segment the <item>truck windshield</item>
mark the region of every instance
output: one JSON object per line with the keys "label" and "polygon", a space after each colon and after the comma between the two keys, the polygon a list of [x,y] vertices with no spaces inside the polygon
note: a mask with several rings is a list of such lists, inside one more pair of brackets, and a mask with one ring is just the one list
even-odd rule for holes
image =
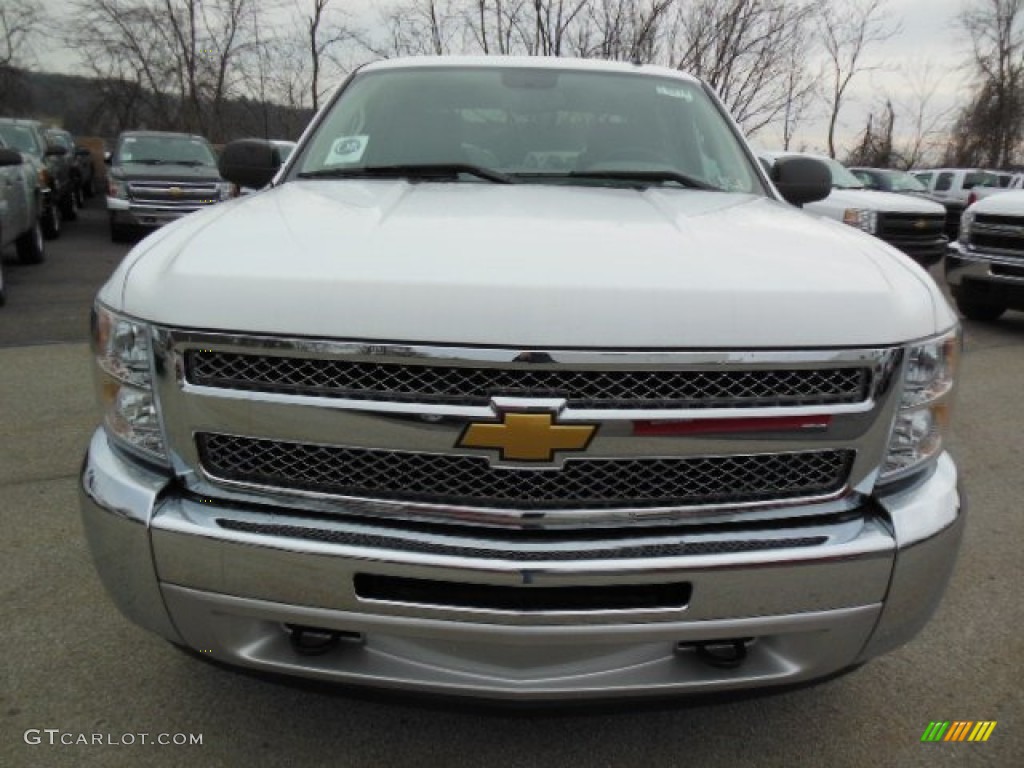
{"label": "truck windshield", "polygon": [[999,187],[999,182],[998,177],[992,173],[980,171],[981,172],[969,172],[965,174],[963,186],[964,189],[971,189],[977,186],[990,187]]}
{"label": "truck windshield", "polygon": [[202,138],[185,136],[157,136],[124,136],[114,157],[114,164],[136,163],[144,164],[216,165],[216,160],[209,145]]}
{"label": "truck windshield", "polygon": [[318,178],[361,177],[391,169],[414,174],[417,166],[450,167],[454,178],[469,181],[504,178],[522,182],[547,183],[646,185],[654,184],[738,192],[763,192],[759,178],[724,116],[697,82],[643,73],[508,67],[458,67],[444,66],[372,71],[358,74],[333,105],[291,170],[292,177]]}
{"label": "truck windshield", "polygon": [[828,166],[831,175],[833,188],[842,189],[863,189],[864,185],[856,176],[835,159],[823,157],[820,160]]}
{"label": "truck windshield", "polygon": [[889,175],[892,191],[897,192],[926,192],[927,188],[918,179],[906,172],[893,171]]}
{"label": "truck windshield", "polygon": [[9,148],[39,156],[42,154],[39,146],[30,128],[23,126],[8,124],[0,124],[0,135]]}

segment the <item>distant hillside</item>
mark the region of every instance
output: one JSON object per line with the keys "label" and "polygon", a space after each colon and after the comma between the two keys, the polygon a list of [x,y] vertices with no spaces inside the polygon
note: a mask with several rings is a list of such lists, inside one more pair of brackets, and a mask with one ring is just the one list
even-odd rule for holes
{"label": "distant hillside", "polygon": [[[77,135],[101,136],[111,139],[123,130],[138,129],[182,130],[183,126],[175,125],[173,116],[180,113],[176,101],[138,88],[135,84],[75,76],[3,68],[0,72],[0,116],[33,118],[62,127]],[[295,140],[312,115],[311,110],[297,110],[250,100],[235,100],[224,104],[217,123],[225,128],[207,137],[216,143],[246,136]]]}

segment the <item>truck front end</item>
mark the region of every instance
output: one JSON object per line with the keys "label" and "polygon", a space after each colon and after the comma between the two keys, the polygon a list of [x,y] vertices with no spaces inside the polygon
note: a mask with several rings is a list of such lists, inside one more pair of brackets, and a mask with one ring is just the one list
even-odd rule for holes
{"label": "truck front end", "polygon": [[[104,421],[91,440],[82,475],[82,517],[99,574],[118,607],[129,619],[177,644],[240,667],[355,685],[512,701],[664,696],[777,686],[827,678],[909,641],[932,616],[953,568],[966,517],[955,466],[944,448],[961,342],[956,318],[928,276],[872,237],[807,216],[785,204],[729,126],[696,80],[665,70],[588,62],[483,60],[380,63],[361,72],[335,101],[354,104],[349,115],[327,106],[271,190],[176,222],[136,247],[99,295],[93,321],[96,380]],[[652,115],[703,130],[706,157],[688,173],[598,160],[606,127],[616,132],[646,104]],[[398,140],[385,106],[417,107],[464,119],[463,162],[387,162],[370,154],[375,135],[396,151],[440,152],[441,133]],[[537,144],[509,144],[504,119],[488,105],[503,88]],[[563,113],[550,88],[576,94],[576,113],[545,120],[542,109]],[[485,151],[515,153],[501,167],[477,166]],[[250,143],[240,147],[257,166],[272,153]],[[585,173],[556,168],[571,160]]]}

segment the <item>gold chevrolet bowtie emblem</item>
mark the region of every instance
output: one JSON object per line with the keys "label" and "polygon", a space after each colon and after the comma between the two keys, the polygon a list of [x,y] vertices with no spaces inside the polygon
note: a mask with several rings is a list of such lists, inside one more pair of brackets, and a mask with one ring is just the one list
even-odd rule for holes
{"label": "gold chevrolet bowtie emblem", "polygon": [[468,425],[457,444],[458,447],[484,448],[499,449],[501,460],[551,462],[555,451],[578,451],[586,448],[596,431],[596,425],[558,425],[553,423],[553,415],[549,413],[534,414],[530,413],[505,413],[502,423],[475,423]]}
{"label": "gold chevrolet bowtie emblem", "polygon": [[173,186],[168,190],[171,197],[178,198],[182,197],[184,195],[184,191],[181,187]]}

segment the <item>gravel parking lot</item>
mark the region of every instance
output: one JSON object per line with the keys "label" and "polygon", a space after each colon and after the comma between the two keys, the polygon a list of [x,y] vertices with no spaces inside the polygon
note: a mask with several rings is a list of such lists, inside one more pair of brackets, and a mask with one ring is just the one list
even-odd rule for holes
{"label": "gravel parking lot", "polygon": [[[0,569],[3,606],[0,765],[9,766],[444,766],[845,766],[1024,765],[1024,603],[1018,590],[1024,582],[1024,457],[1022,389],[1024,378],[1024,313],[1009,312],[998,324],[969,326],[953,446],[970,502],[970,519],[959,564],[937,616],[912,644],[825,685],[768,696],[569,712],[498,711],[435,705],[292,685],[233,672],[185,655],[123,619],[101,590],[82,537],[76,500],[77,470],[95,420],[86,332],[91,296],[130,247],[110,244],[101,200],[94,200],[49,248],[48,262],[32,267],[16,265],[12,250],[3,253],[9,303],[0,312],[0,511],[5,543]],[[987,743],[921,744],[921,734],[932,720],[996,720],[998,724]]]}

